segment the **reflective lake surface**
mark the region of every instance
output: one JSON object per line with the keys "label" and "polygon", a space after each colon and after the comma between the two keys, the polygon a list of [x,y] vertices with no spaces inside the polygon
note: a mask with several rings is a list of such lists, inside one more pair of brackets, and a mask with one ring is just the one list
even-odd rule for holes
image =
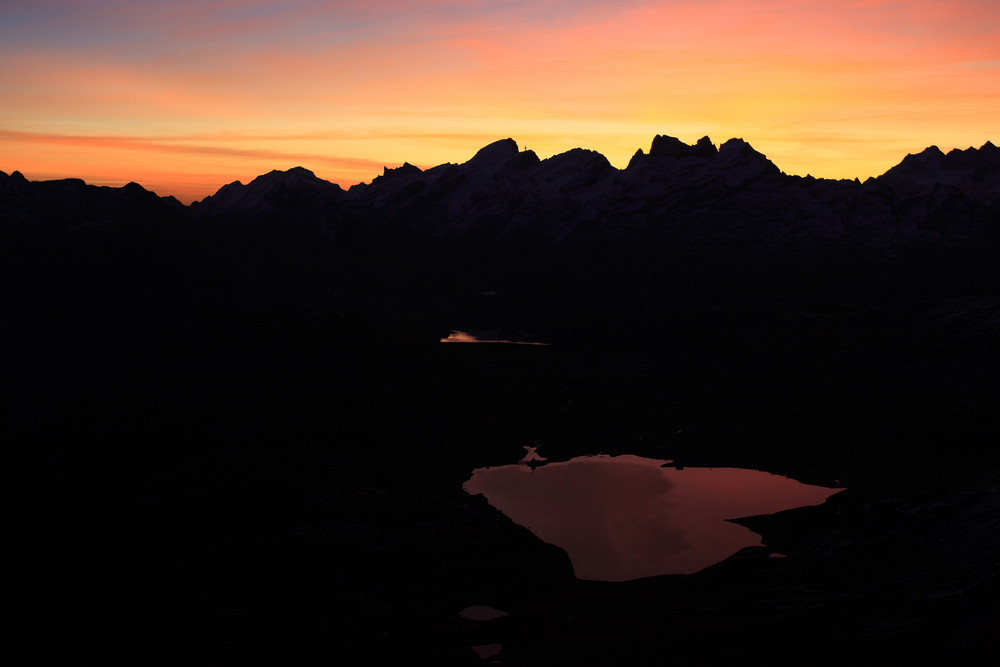
{"label": "reflective lake surface", "polygon": [[439,340],[443,343],[498,343],[522,345],[528,345],[545,346],[549,343],[536,342],[519,339],[509,339],[501,338],[496,331],[461,331],[455,330],[445,338]]}
{"label": "reflective lake surface", "polygon": [[482,494],[490,504],[546,542],[565,549],[580,580],[625,581],[651,576],[693,573],[729,557],[744,547],[761,545],[761,536],[727,519],[771,513],[803,506],[820,504],[840,490],[809,485],[764,471],[730,468],[687,468],[661,467],[669,462],[629,455],[580,457],[563,462],[547,462],[532,449],[521,463],[475,470],[463,488],[471,495]]}

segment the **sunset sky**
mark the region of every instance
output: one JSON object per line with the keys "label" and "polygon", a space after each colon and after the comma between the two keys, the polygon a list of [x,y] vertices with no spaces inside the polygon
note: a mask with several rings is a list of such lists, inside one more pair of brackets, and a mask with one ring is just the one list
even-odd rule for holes
{"label": "sunset sky", "polygon": [[734,136],[747,140],[789,174],[862,179],[882,173],[907,154],[935,144],[945,150],[1000,142],[1000,11],[995,0],[972,1],[670,0],[401,1],[234,1],[34,0],[0,5],[0,168],[35,180],[73,176],[97,184],[120,185],[131,180],[189,203],[228,183],[299,164],[347,188],[405,160],[424,167],[468,160],[482,145],[510,136],[543,158],[578,146],[599,151],[620,168],[659,132],[692,143],[705,134],[718,144]]}

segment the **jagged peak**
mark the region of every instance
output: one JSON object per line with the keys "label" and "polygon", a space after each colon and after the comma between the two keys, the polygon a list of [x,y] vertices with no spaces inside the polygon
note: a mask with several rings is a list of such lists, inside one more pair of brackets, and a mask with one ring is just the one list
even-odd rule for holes
{"label": "jagged peak", "polygon": [[295,191],[308,191],[328,196],[343,191],[339,185],[316,177],[312,171],[300,166],[296,166],[284,171],[276,169],[256,177],[246,185],[237,180],[221,187],[216,193],[205,198],[199,202],[191,203],[202,213],[230,210],[231,211],[248,209],[274,192],[286,187]]}
{"label": "jagged peak", "polygon": [[519,148],[517,143],[511,138],[496,141],[482,148],[471,158],[467,164],[472,165],[502,164],[519,153]]}
{"label": "jagged peak", "polygon": [[384,174],[392,172],[397,174],[414,173],[421,173],[422,170],[418,167],[408,162],[404,161],[402,165],[394,169],[384,168]]}
{"label": "jagged peak", "polygon": [[681,157],[687,155],[692,147],[684,143],[677,138],[667,135],[658,135],[654,137],[649,151],[649,155],[655,157]]}
{"label": "jagged peak", "polygon": [[731,138],[723,143],[719,148],[719,154],[759,155],[763,158],[763,155],[757,151],[747,142],[741,138]]}
{"label": "jagged peak", "polygon": [[312,171],[300,166],[296,166],[284,171],[276,169],[258,177],[251,181],[250,186],[257,183],[282,182],[293,180],[319,180]]}
{"label": "jagged peak", "polygon": [[753,146],[741,138],[731,138],[723,143],[718,150],[719,157],[724,159],[725,162],[731,162],[735,161],[739,162],[748,160],[753,161],[770,162],[766,156],[762,153],[753,148]]}
{"label": "jagged peak", "polygon": [[640,147],[633,155],[626,167],[626,171],[630,170],[635,168],[643,162],[644,162],[647,156]]}
{"label": "jagged peak", "polygon": [[931,145],[919,153],[913,154],[909,154],[903,159],[902,163],[911,163],[915,161],[925,161],[945,157],[945,154],[941,151],[939,147],[935,145]]}
{"label": "jagged peak", "polygon": [[129,182],[117,190],[124,196],[130,198],[140,198],[157,199],[158,197],[155,193],[147,189],[140,184],[134,181]]}
{"label": "jagged peak", "polygon": [[[338,185],[317,177],[312,171],[301,166],[297,166],[284,171],[280,170],[274,170],[255,178],[245,187],[253,190],[270,189],[285,185],[296,187],[305,187],[326,189],[331,188],[338,190],[343,189]],[[228,186],[224,186],[220,191],[227,189],[241,189],[242,185],[238,180]]]}
{"label": "jagged peak", "polygon": [[[885,175],[893,174],[908,170],[926,170],[930,164],[939,162],[948,157],[935,145],[933,145],[916,154],[912,153],[906,155],[901,162],[888,170]],[[961,153],[951,152],[956,156]]]}
{"label": "jagged peak", "polygon": [[[693,145],[689,145],[674,137],[666,135],[655,135],[649,153],[650,157],[671,157],[675,158],[690,157],[714,157],[718,151],[709,137],[705,136],[700,139]],[[632,159],[641,158],[642,154],[641,148]]]}
{"label": "jagged peak", "polygon": [[377,181],[382,182],[408,175],[415,175],[423,172],[420,168],[413,165],[408,162],[404,162],[401,166],[394,168],[384,166],[382,175],[373,179],[373,183]]}
{"label": "jagged peak", "polygon": [[574,148],[536,163],[545,174],[553,174],[584,171],[588,172],[617,171],[604,155],[597,151],[580,148]]}
{"label": "jagged peak", "polygon": [[696,153],[698,154],[707,156],[714,155],[719,152],[719,150],[712,141],[707,134],[699,140],[694,146]]}
{"label": "jagged peak", "polygon": [[606,157],[598,151],[576,147],[553,156],[545,161],[560,159],[583,159],[594,160],[592,159],[606,161]]}

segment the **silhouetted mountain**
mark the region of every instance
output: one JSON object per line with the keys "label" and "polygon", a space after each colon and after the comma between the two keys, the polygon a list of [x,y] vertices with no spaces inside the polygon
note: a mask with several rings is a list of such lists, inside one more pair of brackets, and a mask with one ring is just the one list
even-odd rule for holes
{"label": "silhouetted mountain", "polygon": [[762,154],[740,139],[730,139],[717,149],[707,136],[690,146],[673,137],[657,135],[648,153],[638,150],[624,170],[616,169],[600,154],[578,148],[542,161],[509,138],[486,146],[463,164],[444,164],[424,171],[408,163],[346,191],[301,167],[264,174],[246,185],[236,181],[184,210],[173,198],[161,199],[134,183],[119,189],[91,187],[76,179],[29,183],[17,171],[0,179],[0,209],[7,220],[43,219],[92,224],[154,216],[190,214],[200,218],[246,216],[309,220],[341,234],[488,240],[518,240],[557,243],[658,240],[673,243],[741,243],[757,249],[834,240],[875,248],[939,239],[950,243],[996,235],[1000,188],[1000,150],[992,144],[943,154],[936,146],[909,157],[879,177],[862,183],[786,175]]}
{"label": "silhouetted mountain", "polygon": [[531,151],[521,151],[511,138],[485,146],[466,163],[441,165],[424,171],[408,163],[344,193],[304,171],[273,172],[246,186],[231,184],[192,208],[199,216],[285,210],[305,213],[350,203],[356,228],[387,234],[423,235],[428,238],[515,239],[563,243],[600,241],[743,242],[754,248],[776,247],[789,242],[845,241],[873,248],[941,238],[956,241],[986,233],[1000,187],[997,149],[992,144],[944,155],[934,148],[908,158],[882,176],[866,182],[790,177],[747,143],[735,138],[716,148],[706,136],[690,147],[672,136],[655,136],[648,154],[639,150],[624,170],[615,169],[597,152],[575,149],[542,161]]}
{"label": "silhouetted mountain", "polygon": [[275,170],[256,178],[247,185],[237,181],[224,186],[215,194],[191,205],[191,210],[198,216],[225,214],[264,214],[285,210],[307,213],[321,210],[330,202],[342,199],[344,194],[340,186],[318,178],[310,171],[300,166],[286,171]]}
{"label": "silhouetted mountain", "polygon": [[65,225],[91,225],[104,226],[116,223],[130,223],[149,216],[161,218],[184,214],[186,208],[173,197],[160,197],[133,182],[119,188],[86,185],[81,179],[68,179],[34,182],[27,181],[20,172],[15,171],[9,176],[0,171],[0,219],[6,226],[34,222],[58,223]]}
{"label": "silhouetted mountain", "polygon": [[889,186],[901,196],[911,196],[928,194],[941,187],[953,188],[972,199],[991,205],[1000,195],[1000,148],[988,142],[979,149],[971,148],[964,150],[955,149],[945,154],[936,146],[932,146],[920,153],[908,155],[900,164],[890,169],[876,180]]}

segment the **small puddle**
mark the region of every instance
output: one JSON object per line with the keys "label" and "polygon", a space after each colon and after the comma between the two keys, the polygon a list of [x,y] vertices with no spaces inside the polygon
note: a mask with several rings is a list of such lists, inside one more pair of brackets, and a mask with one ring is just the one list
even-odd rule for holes
{"label": "small puddle", "polygon": [[540,346],[547,346],[549,343],[538,342],[521,339],[511,339],[501,338],[497,332],[493,331],[465,331],[453,330],[451,334],[445,338],[440,339],[440,343],[485,343],[523,345]]}
{"label": "small puddle", "polygon": [[686,468],[662,467],[670,462],[630,455],[578,457],[564,462],[548,462],[531,448],[522,463],[474,470],[463,489],[471,495],[483,495],[489,503],[514,521],[532,531],[543,541],[566,549],[578,579],[605,581],[625,581],[659,575],[693,573],[727,558],[744,548],[761,545],[761,536],[727,519],[766,514],[821,503],[840,490],[804,484],[782,476],[754,470],[731,468]]}
{"label": "small puddle", "polygon": [[481,605],[473,605],[462,610],[458,615],[462,618],[475,621],[485,622],[508,616],[508,613],[489,606]]}
{"label": "small puddle", "polygon": [[473,646],[471,648],[478,656],[480,659],[489,660],[499,655],[502,650],[502,645],[494,643],[495,644],[489,644]]}

